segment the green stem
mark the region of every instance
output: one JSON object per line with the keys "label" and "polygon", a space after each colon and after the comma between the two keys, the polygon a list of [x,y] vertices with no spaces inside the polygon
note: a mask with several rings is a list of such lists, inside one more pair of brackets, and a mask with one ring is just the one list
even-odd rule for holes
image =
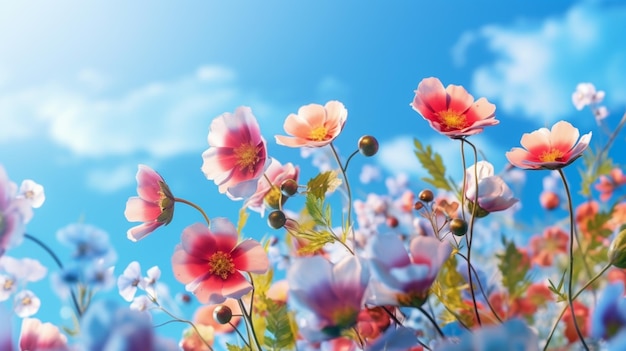
{"label": "green stem", "polygon": [[575,328],[582,345],[585,350],[589,350],[589,348],[585,341],[581,331],[578,325],[574,307],[572,294],[574,274],[573,275],[574,263],[574,242],[575,238],[574,227],[574,216],[572,200],[570,190],[563,171],[560,168],[558,171],[561,177],[564,186],[568,201],[568,206],[570,222],[570,234],[569,257],[569,269],[568,292],[568,302]]}
{"label": "green stem", "polygon": [[[61,261],[55,253],[47,245],[37,238],[25,232],[24,237],[29,240],[30,240],[39,246],[47,252],[55,262],[62,271],[64,267]],[[83,311],[80,305],[73,289],[70,287],[70,292],[74,307],[76,312],[79,317],[82,317]]]}
{"label": "green stem", "polygon": [[463,172],[463,180],[461,196],[461,211],[464,217],[465,210],[464,205],[466,186],[466,180],[467,176],[466,171],[466,164],[464,152],[464,143],[467,142],[472,148],[474,152],[474,170],[475,192],[474,204],[472,207],[472,212],[469,225],[469,230],[465,237],[467,246],[467,256],[469,284],[476,319],[478,324],[482,325],[479,313],[474,290],[471,268],[471,251],[475,213],[478,203],[478,188],[477,165],[477,150],[475,146],[464,138],[461,139],[461,152]]}
{"label": "green stem", "polygon": [[347,225],[347,229],[351,231],[352,235],[353,243],[356,244],[356,239],[354,230],[352,228],[352,199],[351,190],[347,176],[346,171],[342,165],[341,161],[337,152],[332,142],[329,144],[333,154],[340,168],[343,177],[348,199],[347,203],[348,203]]}
{"label": "green stem", "polygon": [[177,202],[186,204],[192,207],[200,212],[204,218],[208,226],[210,226],[210,220],[209,218],[203,209],[194,203],[184,199],[180,198],[174,198],[174,201]]}
{"label": "green stem", "polygon": [[359,150],[357,149],[350,155],[346,161],[345,165],[342,168],[343,171],[347,171],[348,166],[351,159],[358,153],[359,153]]}
{"label": "green stem", "polygon": [[246,312],[245,306],[242,299],[238,299],[238,302],[244,318],[248,327],[248,329],[251,334],[251,336],[254,341],[258,351],[262,351],[262,349],[258,339],[256,335],[255,329],[251,317],[252,309],[251,307],[250,312]]}
{"label": "green stem", "polygon": [[[482,295],[490,309],[492,313],[495,317],[500,323],[503,323],[502,319],[499,316],[496,312],[489,300],[485,292],[481,282],[476,271],[474,267],[469,264],[469,262],[468,261],[468,265],[470,265],[471,269],[476,277],[479,289],[480,290]],[[457,254],[467,261],[467,259],[464,255],[459,252]]]}
{"label": "green stem", "polygon": [[[606,272],[612,265],[609,263],[590,280],[575,294],[574,293],[573,299],[575,299],[587,288],[592,284]],[[547,350],[547,348],[560,321],[565,312],[569,307],[569,305],[564,307],[559,315],[552,328],[547,338],[546,343],[543,350]]]}
{"label": "green stem", "polygon": [[441,329],[438,325],[434,318],[426,311],[420,306],[416,308],[431,322],[431,323],[435,328],[437,332],[441,338],[445,338],[445,335]]}

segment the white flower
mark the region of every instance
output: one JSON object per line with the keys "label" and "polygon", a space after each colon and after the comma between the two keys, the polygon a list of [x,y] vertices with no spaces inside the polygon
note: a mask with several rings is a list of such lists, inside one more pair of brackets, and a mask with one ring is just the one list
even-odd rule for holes
{"label": "white flower", "polygon": [[120,294],[126,301],[131,302],[135,296],[138,286],[143,283],[140,265],[137,261],[133,261],[127,266],[122,275],[119,276],[117,282],[118,289]]}
{"label": "white flower", "polygon": [[20,318],[24,318],[29,317],[35,314],[39,310],[41,303],[40,299],[30,290],[23,290],[15,295],[14,300],[14,311]]}
{"label": "white flower", "polygon": [[23,198],[34,208],[38,208],[42,206],[45,200],[45,195],[43,186],[33,181],[34,180],[27,179],[22,182],[19,190],[18,198]]}
{"label": "white flower", "polygon": [[582,110],[585,106],[593,104],[598,104],[604,99],[605,93],[604,91],[597,91],[594,85],[590,83],[578,83],[576,90],[572,95],[572,101],[577,110]]}

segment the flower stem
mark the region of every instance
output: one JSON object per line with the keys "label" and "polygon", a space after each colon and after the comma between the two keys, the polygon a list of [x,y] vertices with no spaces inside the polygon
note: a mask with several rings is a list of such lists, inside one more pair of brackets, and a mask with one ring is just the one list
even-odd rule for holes
{"label": "flower stem", "polygon": [[186,204],[192,207],[200,212],[204,218],[208,226],[210,226],[210,220],[209,218],[203,209],[194,203],[184,199],[175,197],[173,201]]}
{"label": "flower stem", "polygon": [[416,308],[429,320],[436,330],[440,337],[445,338],[445,336],[443,332],[433,317],[426,311],[420,306]]}
{"label": "flower stem", "polygon": [[255,343],[258,351],[262,351],[262,349],[256,334],[252,320],[251,316],[252,312],[252,308],[251,307],[250,312],[246,312],[245,306],[242,299],[238,299],[238,302],[244,318],[248,327],[248,329],[251,334],[251,336]]}
{"label": "flower stem", "polygon": [[353,243],[356,243],[356,239],[354,230],[352,228],[352,199],[351,190],[347,176],[346,170],[342,165],[341,161],[337,152],[332,142],[329,144],[333,154],[341,170],[347,194],[348,199],[347,200],[348,205],[347,222],[347,226],[346,224],[347,229],[351,231],[352,235]]}
{"label": "flower stem", "polygon": [[[52,249],[36,237],[29,234],[25,232],[24,237],[29,240],[30,240],[39,246],[47,252],[52,258],[60,269],[63,271],[64,267],[61,261]],[[70,288],[70,292],[75,310],[78,316],[78,317],[82,317],[83,311],[80,305],[73,289]]]}
{"label": "flower stem", "polygon": [[[485,292],[481,282],[475,269],[475,268],[468,263],[468,264],[476,277],[479,289],[484,298],[492,313],[495,317],[500,323],[503,323],[502,319],[499,316],[496,312],[489,300]],[[459,252],[457,254],[463,258],[467,261],[467,259],[464,255]]]}
{"label": "flower stem", "polygon": [[[603,268],[592,278],[575,294],[574,293],[573,299],[575,299],[587,288],[592,284],[606,272],[612,265],[609,263]],[[546,340],[546,343],[544,347],[544,351],[546,350],[561,319],[565,312],[569,307],[569,305],[564,307],[561,311],[550,332]]]}
{"label": "flower stem", "polygon": [[562,169],[559,169],[558,172],[561,177],[567,197],[570,222],[570,234],[569,257],[569,269],[568,292],[567,294],[569,307],[571,312],[575,328],[581,343],[585,350],[589,350],[589,348],[585,341],[581,331],[578,325],[574,307],[572,294],[574,274],[573,275],[574,263],[574,241],[575,237],[574,228],[574,217],[572,199],[568,184]]}
{"label": "flower stem", "polygon": [[466,167],[466,164],[464,152],[464,143],[468,143],[472,147],[474,154],[474,169],[475,193],[474,204],[472,207],[472,212],[469,225],[469,230],[465,237],[467,246],[467,256],[469,284],[475,315],[478,324],[482,325],[479,313],[474,290],[471,268],[471,251],[475,214],[478,204],[478,188],[477,165],[477,150],[475,146],[464,138],[461,139],[461,153],[463,172],[463,180],[461,196],[461,211],[464,217],[465,210],[464,205],[466,186],[466,181],[467,175],[465,171]]}

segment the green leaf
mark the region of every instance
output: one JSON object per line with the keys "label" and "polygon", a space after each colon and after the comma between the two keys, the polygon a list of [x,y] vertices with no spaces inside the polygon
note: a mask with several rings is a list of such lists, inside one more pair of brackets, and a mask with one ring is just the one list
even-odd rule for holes
{"label": "green leaf", "polygon": [[292,331],[292,323],[293,321],[286,304],[277,302],[264,296],[260,296],[261,299],[266,306],[266,332],[271,335],[265,337],[264,344],[272,350],[282,350],[295,348],[295,339],[294,334]]}
{"label": "green leaf", "polygon": [[226,345],[228,351],[251,351],[251,349],[249,347],[245,346],[240,346],[228,343]]}
{"label": "green leaf", "polygon": [[319,174],[315,177],[309,180],[307,184],[307,193],[312,195],[317,199],[324,199],[326,194],[326,193],[334,191],[337,187],[341,185],[342,181],[338,177],[337,171],[327,171]]}
{"label": "green leaf", "polygon": [[330,206],[328,205],[324,206],[324,199],[317,198],[316,196],[311,194],[307,194],[305,202],[305,206],[308,213],[316,224],[322,226],[326,227],[330,226],[331,221],[330,216]]}
{"label": "green leaf", "polygon": [[496,256],[499,260],[498,267],[502,276],[502,284],[508,291],[511,298],[517,297],[521,295],[530,283],[527,277],[527,274],[530,268],[530,264],[528,260],[525,260],[521,252],[518,250],[513,241],[509,241],[503,237],[502,240],[505,251],[500,254],[496,254]]}
{"label": "green leaf", "polygon": [[588,149],[583,155],[582,159],[584,167],[578,171],[580,172],[581,178],[580,194],[586,197],[591,195],[591,190],[593,183],[595,183],[601,175],[608,175],[615,166],[613,163],[611,158],[605,157],[598,161],[599,157],[603,157],[601,149],[594,153],[594,150]]}
{"label": "green leaf", "polygon": [[246,223],[249,216],[249,214],[247,211],[247,207],[242,207],[239,212],[239,216],[237,224],[237,232],[240,237],[241,233]]}
{"label": "green leaf", "polygon": [[427,171],[431,178],[425,177],[422,178],[423,181],[430,184],[439,189],[450,191],[454,191],[445,175],[446,169],[441,156],[433,151],[431,146],[424,147],[418,139],[414,139],[415,153],[423,168]]}
{"label": "green leaf", "polygon": [[555,286],[553,282],[549,279],[548,280],[550,287],[549,285],[549,290],[554,293],[558,297],[557,302],[559,302],[567,300],[567,296],[563,290],[564,282],[565,275],[567,271],[564,271],[560,280],[558,286]]}

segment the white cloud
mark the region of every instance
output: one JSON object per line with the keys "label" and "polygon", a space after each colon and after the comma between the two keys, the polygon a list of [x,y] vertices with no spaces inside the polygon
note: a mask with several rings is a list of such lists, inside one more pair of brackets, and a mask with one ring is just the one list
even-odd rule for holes
{"label": "white cloud", "polygon": [[[79,155],[86,156],[103,156],[145,153],[151,156],[170,156],[184,152],[202,150],[206,145],[206,137],[211,119],[224,112],[231,111],[241,103],[257,101],[261,109],[267,113],[269,105],[261,99],[238,88],[235,82],[236,75],[232,70],[221,66],[206,66],[200,68],[193,74],[169,82],[152,82],[114,98],[99,98],[92,93],[53,84],[0,95],[0,142],[8,143],[15,140],[36,139],[49,139]],[[96,72],[88,70],[79,73],[79,79],[95,88],[104,88],[108,80]]]}
{"label": "white cloud", "polygon": [[571,95],[578,82],[593,82],[599,89],[607,91],[608,104],[622,104],[626,103],[626,54],[626,47],[621,45],[626,28],[626,6],[606,7],[594,1],[573,6],[562,16],[547,19],[537,23],[519,22],[510,26],[487,25],[477,31],[464,33],[453,50],[453,57],[457,63],[463,64],[465,50],[474,42],[485,42],[488,49],[496,55],[492,63],[478,67],[473,74],[473,93],[478,96],[485,96],[495,101],[500,109],[513,114],[521,113],[525,117],[531,119],[539,118],[542,124],[564,118],[575,111],[571,102]]}
{"label": "white cloud", "polygon": [[137,171],[137,166],[122,165],[112,168],[90,170],[86,179],[86,185],[90,188],[103,193],[113,192],[135,183],[135,175]]}

